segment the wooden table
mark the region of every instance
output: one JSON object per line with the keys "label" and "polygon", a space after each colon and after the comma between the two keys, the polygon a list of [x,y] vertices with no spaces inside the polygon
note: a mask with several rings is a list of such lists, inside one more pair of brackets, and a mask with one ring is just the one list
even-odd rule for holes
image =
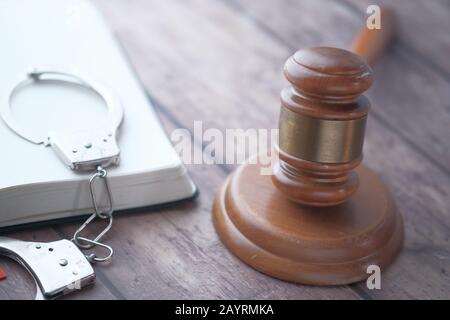
{"label": "wooden table", "polygon": [[[379,172],[391,190],[404,217],[406,233],[404,250],[394,264],[382,275],[382,290],[367,290],[365,283],[338,287],[311,287],[292,284],[272,279],[249,268],[226,250],[215,233],[211,220],[211,208],[214,195],[225,178],[235,167],[227,165],[192,165],[187,166],[201,193],[196,200],[143,213],[120,215],[107,241],[117,250],[114,262],[107,267],[96,267],[97,281],[95,286],[67,297],[75,299],[205,299],[227,298],[252,299],[306,299],[310,298],[331,299],[450,298],[450,69],[449,2],[445,0],[420,1],[405,0],[392,2],[397,14],[397,39],[375,67],[375,84],[369,93],[373,106],[369,119],[365,145],[365,163]],[[281,72],[284,61],[298,48],[320,45],[349,47],[352,39],[365,21],[365,8],[375,1],[251,0],[174,0],[170,1],[146,0],[97,0],[96,3],[117,35],[153,102],[168,133],[178,127],[192,129],[195,120],[203,120],[204,128],[276,128],[279,109],[279,91],[286,83]],[[32,298],[34,289],[31,277],[13,263],[1,258],[0,264],[8,273],[8,279],[0,283],[0,298]],[[55,240],[68,237],[80,223],[68,223],[8,234],[23,239]]]}

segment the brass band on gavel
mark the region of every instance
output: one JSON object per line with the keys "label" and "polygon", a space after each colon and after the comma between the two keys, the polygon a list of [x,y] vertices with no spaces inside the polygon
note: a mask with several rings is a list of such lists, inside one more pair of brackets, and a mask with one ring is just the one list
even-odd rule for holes
{"label": "brass band on gavel", "polygon": [[332,120],[315,118],[292,111],[284,105],[281,109],[279,125],[279,148],[286,153],[298,158],[309,161],[323,163],[343,163],[352,161],[361,157],[367,116],[356,119],[342,120]]}

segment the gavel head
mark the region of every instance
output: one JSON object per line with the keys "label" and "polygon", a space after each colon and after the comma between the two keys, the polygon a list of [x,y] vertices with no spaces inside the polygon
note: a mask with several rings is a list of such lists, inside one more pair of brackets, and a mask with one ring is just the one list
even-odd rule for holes
{"label": "gavel head", "polygon": [[277,148],[279,159],[274,166],[272,181],[289,199],[302,204],[316,206],[332,206],[343,202],[358,189],[358,175],[352,170],[361,163],[365,126],[370,104],[368,100],[362,93],[368,89],[372,82],[372,70],[363,59],[354,53],[341,49],[325,47],[317,47],[298,51],[285,63],[284,74],[291,85],[281,91],[281,108],[279,124],[279,142]]}

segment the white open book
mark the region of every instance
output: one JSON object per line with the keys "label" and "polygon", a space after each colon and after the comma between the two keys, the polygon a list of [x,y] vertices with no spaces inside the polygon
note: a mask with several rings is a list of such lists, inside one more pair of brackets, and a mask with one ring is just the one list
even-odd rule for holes
{"label": "white open book", "polygon": [[[124,111],[124,120],[121,127],[118,142],[121,152],[120,165],[107,168],[115,209],[126,209],[160,204],[191,197],[195,194],[195,187],[162,128],[152,107],[109,28],[91,3],[79,0],[2,0],[0,4],[0,37],[2,45],[0,60],[0,103],[6,103],[11,92],[7,92],[12,79],[22,80],[31,68],[39,68],[86,73],[110,87],[120,98]],[[90,173],[79,173],[67,168],[51,148],[30,143],[14,133],[0,119],[0,227],[74,216],[92,212],[88,184]],[[20,90],[11,101],[13,114],[17,121],[31,130],[44,134],[59,127],[94,126],[107,112],[100,98],[88,90],[58,83],[46,83],[27,86]]]}

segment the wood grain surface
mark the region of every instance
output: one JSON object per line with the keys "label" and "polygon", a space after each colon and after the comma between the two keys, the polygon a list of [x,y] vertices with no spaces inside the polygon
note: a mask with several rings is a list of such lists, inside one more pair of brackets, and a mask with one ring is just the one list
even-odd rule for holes
{"label": "wood grain surface", "polygon": [[[450,298],[450,98],[450,62],[448,58],[450,42],[448,13],[450,6],[446,0],[403,0],[392,3],[397,15],[397,33],[393,44],[374,68],[375,82],[368,94],[373,106],[369,116],[364,152],[364,163],[379,173],[392,192],[405,223],[405,243],[403,251],[394,264],[382,274],[382,290],[368,290],[364,283],[333,288],[310,287],[292,284],[270,278],[248,267],[227,251],[214,231],[211,219],[211,211],[214,194],[234,167],[229,165],[189,165],[188,169],[201,192],[196,200],[155,210],[118,216],[107,241],[117,250],[113,263],[106,267],[96,266],[97,282],[94,287],[66,297],[69,299],[163,299],[203,298],[348,299],[436,299]],[[280,91],[286,84],[281,71],[284,61],[299,48],[321,45],[349,48],[353,38],[364,22],[366,5],[380,1],[338,0],[296,0],[170,0],[94,0],[117,36],[155,106],[168,133],[179,127],[192,129],[195,120],[203,120],[203,128],[276,128],[278,119]],[[32,298],[34,285],[26,272],[4,258],[0,258],[0,266],[8,272],[8,279],[0,282],[0,299]],[[23,239],[54,240],[69,236],[80,224],[75,222],[6,234]],[[195,141],[195,148],[202,148],[201,142]]]}

